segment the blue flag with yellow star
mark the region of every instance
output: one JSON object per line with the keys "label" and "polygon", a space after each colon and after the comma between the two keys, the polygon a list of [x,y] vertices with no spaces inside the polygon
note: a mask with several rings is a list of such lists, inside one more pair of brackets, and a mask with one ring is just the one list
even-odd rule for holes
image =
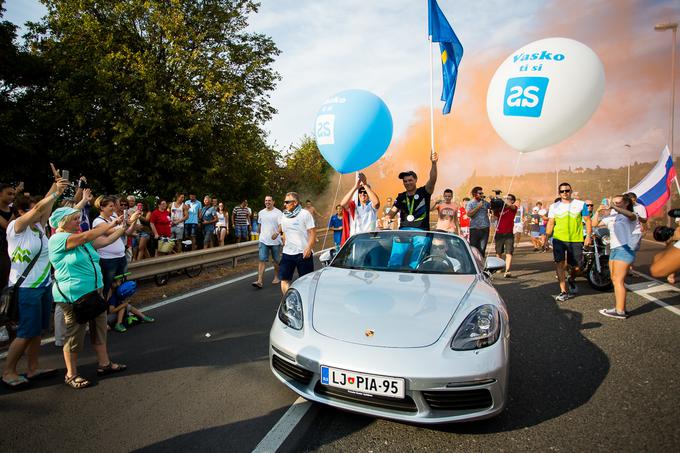
{"label": "blue flag with yellow star", "polygon": [[443,110],[443,114],[448,114],[450,111],[455,90],[458,72],[458,68],[463,55],[463,47],[449,23],[437,4],[436,0],[428,0],[429,6],[428,18],[429,28],[429,32],[432,42],[439,42],[442,65],[443,81],[443,88],[441,98],[445,103]]}

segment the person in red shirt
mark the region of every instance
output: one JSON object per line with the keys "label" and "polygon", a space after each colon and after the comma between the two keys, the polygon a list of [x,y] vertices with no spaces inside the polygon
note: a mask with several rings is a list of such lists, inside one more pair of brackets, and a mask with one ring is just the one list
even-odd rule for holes
{"label": "person in red shirt", "polygon": [[[171,237],[171,222],[170,213],[167,209],[167,202],[162,198],[158,203],[156,209],[151,214],[150,219],[150,223],[154,238],[157,242],[160,237],[167,238]],[[156,247],[156,255],[158,255],[158,247]]]}
{"label": "person in red shirt", "polygon": [[463,198],[463,203],[459,206],[458,211],[458,221],[460,228],[460,235],[469,241],[470,223],[470,219],[465,208],[466,204],[470,201],[470,197]]}
{"label": "person in red shirt", "polygon": [[514,252],[514,235],[513,230],[514,224],[514,220],[518,207],[516,204],[516,197],[512,194],[508,194],[504,199],[504,205],[500,211],[493,213],[497,220],[497,226],[494,240],[497,257],[502,258],[501,255],[505,253],[505,272],[504,277],[508,278],[511,277],[510,269],[512,261],[512,256]]}

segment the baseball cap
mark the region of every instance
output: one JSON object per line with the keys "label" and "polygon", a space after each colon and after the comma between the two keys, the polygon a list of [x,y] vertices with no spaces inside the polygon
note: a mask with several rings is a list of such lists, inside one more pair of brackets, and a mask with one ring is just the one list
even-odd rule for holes
{"label": "baseball cap", "polygon": [[399,173],[398,177],[403,180],[404,178],[408,176],[412,176],[413,178],[417,179],[417,176],[415,172],[413,171],[407,171]]}
{"label": "baseball cap", "polygon": [[51,215],[49,219],[49,225],[53,228],[58,228],[60,222],[63,218],[75,213],[80,212],[76,209],[71,207],[60,207],[54,211]]}

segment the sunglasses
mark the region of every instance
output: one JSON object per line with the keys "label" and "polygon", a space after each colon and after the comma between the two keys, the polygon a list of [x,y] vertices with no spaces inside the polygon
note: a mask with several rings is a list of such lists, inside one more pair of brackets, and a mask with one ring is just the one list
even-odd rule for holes
{"label": "sunglasses", "polygon": [[447,247],[444,245],[440,245],[434,244],[430,247],[433,249],[443,249]]}
{"label": "sunglasses", "polygon": [[571,191],[571,189],[567,189],[563,190],[559,190],[559,193],[570,193]]}
{"label": "sunglasses", "polygon": [[368,193],[365,191],[359,191],[358,193],[361,195],[365,195]]}
{"label": "sunglasses", "polygon": [[283,203],[285,204],[289,204],[294,202],[296,200],[284,200]]}
{"label": "sunglasses", "polygon": [[587,207],[592,207],[595,205],[593,204],[587,204]]}

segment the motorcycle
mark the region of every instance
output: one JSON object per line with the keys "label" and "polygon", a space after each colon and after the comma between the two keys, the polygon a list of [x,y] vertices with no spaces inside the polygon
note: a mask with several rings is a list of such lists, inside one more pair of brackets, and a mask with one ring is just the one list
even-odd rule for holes
{"label": "motorcycle", "polygon": [[590,286],[594,289],[600,291],[609,291],[613,286],[609,266],[609,254],[610,236],[608,228],[595,228],[592,234],[592,245],[583,251],[584,260],[582,270]]}

